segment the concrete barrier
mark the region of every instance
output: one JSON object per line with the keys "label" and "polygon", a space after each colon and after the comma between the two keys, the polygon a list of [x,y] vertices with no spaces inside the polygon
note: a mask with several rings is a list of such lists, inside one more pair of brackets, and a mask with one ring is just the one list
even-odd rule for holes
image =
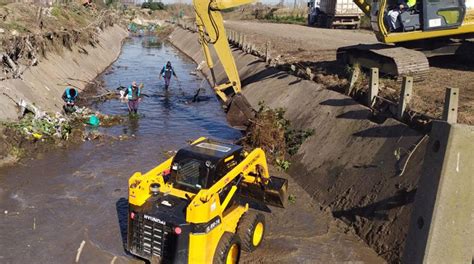
{"label": "concrete barrier", "polygon": [[473,186],[474,166],[474,127],[465,125],[453,124],[443,121],[435,121],[433,127],[425,156],[422,175],[415,198],[414,211],[411,217],[410,226],[404,253],[403,263],[419,264],[417,263],[471,263],[473,255],[474,238],[472,213],[474,212]]}

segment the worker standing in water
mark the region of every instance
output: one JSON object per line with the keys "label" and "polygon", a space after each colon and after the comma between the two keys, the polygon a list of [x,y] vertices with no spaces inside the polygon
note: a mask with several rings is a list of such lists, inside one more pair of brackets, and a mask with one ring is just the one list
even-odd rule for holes
{"label": "worker standing in water", "polygon": [[160,73],[159,78],[161,81],[161,77],[164,77],[165,81],[165,89],[168,89],[172,75],[177,79],[179,79],[178,78],[172,66],[170,61],[167,62],[167,63],[162,69]]}
{"label": "worker standing in water", "polygon": [[131,85],[127,88],[124,91],[123,96],[121,92],[121,97],[127,98],[128,100],[128,106],[129,114],[137,114],[139,102],[141,101],[141,89],[143,88],[143,84],[140,84],[140,86],[137,85],[136,81],[133,81]]}
{"label": "worker standing in water", "polygon": [[64,110],[66,114],[69,114],[75,112],[75,102],[78,96],[78,91],[74,88],[67,87],[64,92],[62,96],[63,101],[64,99],[65,104],[63,107]]}

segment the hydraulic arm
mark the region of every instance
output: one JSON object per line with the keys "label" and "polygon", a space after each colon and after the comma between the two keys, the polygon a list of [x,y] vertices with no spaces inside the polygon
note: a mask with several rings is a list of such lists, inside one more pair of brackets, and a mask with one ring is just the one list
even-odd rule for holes
{"label": "hydraulic arm", "polygon": [[[227,39],[222,16],[220,12],[221,10],[247,4],[253,2],[253,0],[193,0],[196,17],[196,21],[199,33],[199,40],[204,52],[206,62],[210,70],[213,83],[213,88],[221,102],[222,102],[227,113],[227,118],[229,122],[233,127],[244,128],[248,125],[248,120],[254,117],[254,112],[249,103],[241,93],[241,85],[238,71]],[[222,83],[218,83],[214,70],[215,67],[209,46],[214,46],[215,51],[227,77]]]}

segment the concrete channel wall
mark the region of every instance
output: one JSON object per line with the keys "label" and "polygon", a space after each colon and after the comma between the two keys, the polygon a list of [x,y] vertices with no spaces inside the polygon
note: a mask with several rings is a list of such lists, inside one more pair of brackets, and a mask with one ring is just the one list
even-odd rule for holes
{"label": "concrete channel wall", "polygon": [[[368,120],[370,110],[344,95],[325,89],[322,85],[296,77],[269,67],[260,59],[239,50],[234,50],[234,55],[243,85],[243,93],[255,108],[261,100],[274,109],[280,107],[286,109],[285,117],[291,121],[294,128],[305,129],[314,129],[315,134],[305,141],[296,155],[292,157],[289,173],[321,206],[332,211],[333,215],[343,220],[355,229],[357,234],[389,262],[394,263],[400,260],[408,229],[413,201],[421,171],[421,167],[427,142],[422,134],[393,119],[388,119],[382,125]],[[170,37],[170,41],[178,48],[198,63],[203,62],[203,55],[196,34],[178,27]],[[215,70],[217,79],[221,81],[227,78],[219,65]],[[204,73],[209,77],[209,70],[205,68]],[[417,145],[412,155],[407,154]],[[218,61],[214,53],[214,62]]]}
{"label": "concrete channel wall", "polygon": [[128,34],[127,31],[117,25],[106,28],[99,36],[99,44],[95,47],[90,45],[84,46],[84,50],[79,51],[79,47],[75,46],[70,50],[65,49],[62,54],[47,53],[45,58],[41,58],[37,66],[32,66],[24,72],[21,79],[11,79],[0,82],[0,121],[9,120],[17,120],[19,111],[18,103],[21,99],[37,107],[42,111],[51,112],[55,112],[60,111],[63,104],[61,97],[66,86],[77,87],[80,91],[84,89],[86,85],[110,65],[119,55],[121,51],[122,41]]}

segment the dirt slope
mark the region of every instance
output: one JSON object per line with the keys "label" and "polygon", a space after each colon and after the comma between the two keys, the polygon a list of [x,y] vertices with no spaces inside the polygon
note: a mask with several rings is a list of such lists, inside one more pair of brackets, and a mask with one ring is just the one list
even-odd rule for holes
{"label": "dirt slope", "polygon": [[[407,158],[406,151],[419,142],[423,135],[392,119],[388,119],[382,124],[373,123],[367,119],[371,111],[350,98],[341,94],[327,89],[321,85],[307,80],[302,80],[272,67],[267,67],[260,59],[237,50],[233,52],[244,89],[243,93],[255,108],[261,100],[274,109],[280,107],[286,109],[285,118],[289,119],[296,129],[314,129],[315,134],[305,141],[297,153],[291,160],[290,175],[307,193],[325,209],[332,211],[333,215],[345,221],[378,253],[392,264],[398,262],[403,248],[413,201],[420,172],[425,145],[421,144],[417,151],[413,154],[403,175],[398,175]],[[197,35],[178,28],[171,36],[171,41],[179,48],[199,63],[203,59],[201,49],[196,40]],[[221,67],[216,67],[215,72],[217,80],[222,81],[226,79]],[[399,151],[401,156],[394,155]]]}
{"label": "dirt slope", "polygon": [[[252,43],[263,48],[267,40],[271,41],[273,58],[281,54],[280,63],[299,63],[311,67],[316,74],[314,80],[325,85],[329,88],[342,91],[347,83],[347,67],[336,63],[336,49],[342,46],[376,42],[375,36],[370,31],[337,30],[314,28],[298,25],[279,24],[244,21],[225,21],[226,28],[248,34],[248,40]],[[474,74],[474,62],[468,62],[458,57],[450,56],[446,57],[430,58],[431,71],[425,80],[414,84],[414,97],[411,109],[437,118],[441,117],[443,107],[445,90],[446,87],[455,87],[460,89],[459,123],[474,124]],[[393,96],[393,100],[397,100],[400,89],[400,84],[389,80],[382,81],[381,92]]]}

